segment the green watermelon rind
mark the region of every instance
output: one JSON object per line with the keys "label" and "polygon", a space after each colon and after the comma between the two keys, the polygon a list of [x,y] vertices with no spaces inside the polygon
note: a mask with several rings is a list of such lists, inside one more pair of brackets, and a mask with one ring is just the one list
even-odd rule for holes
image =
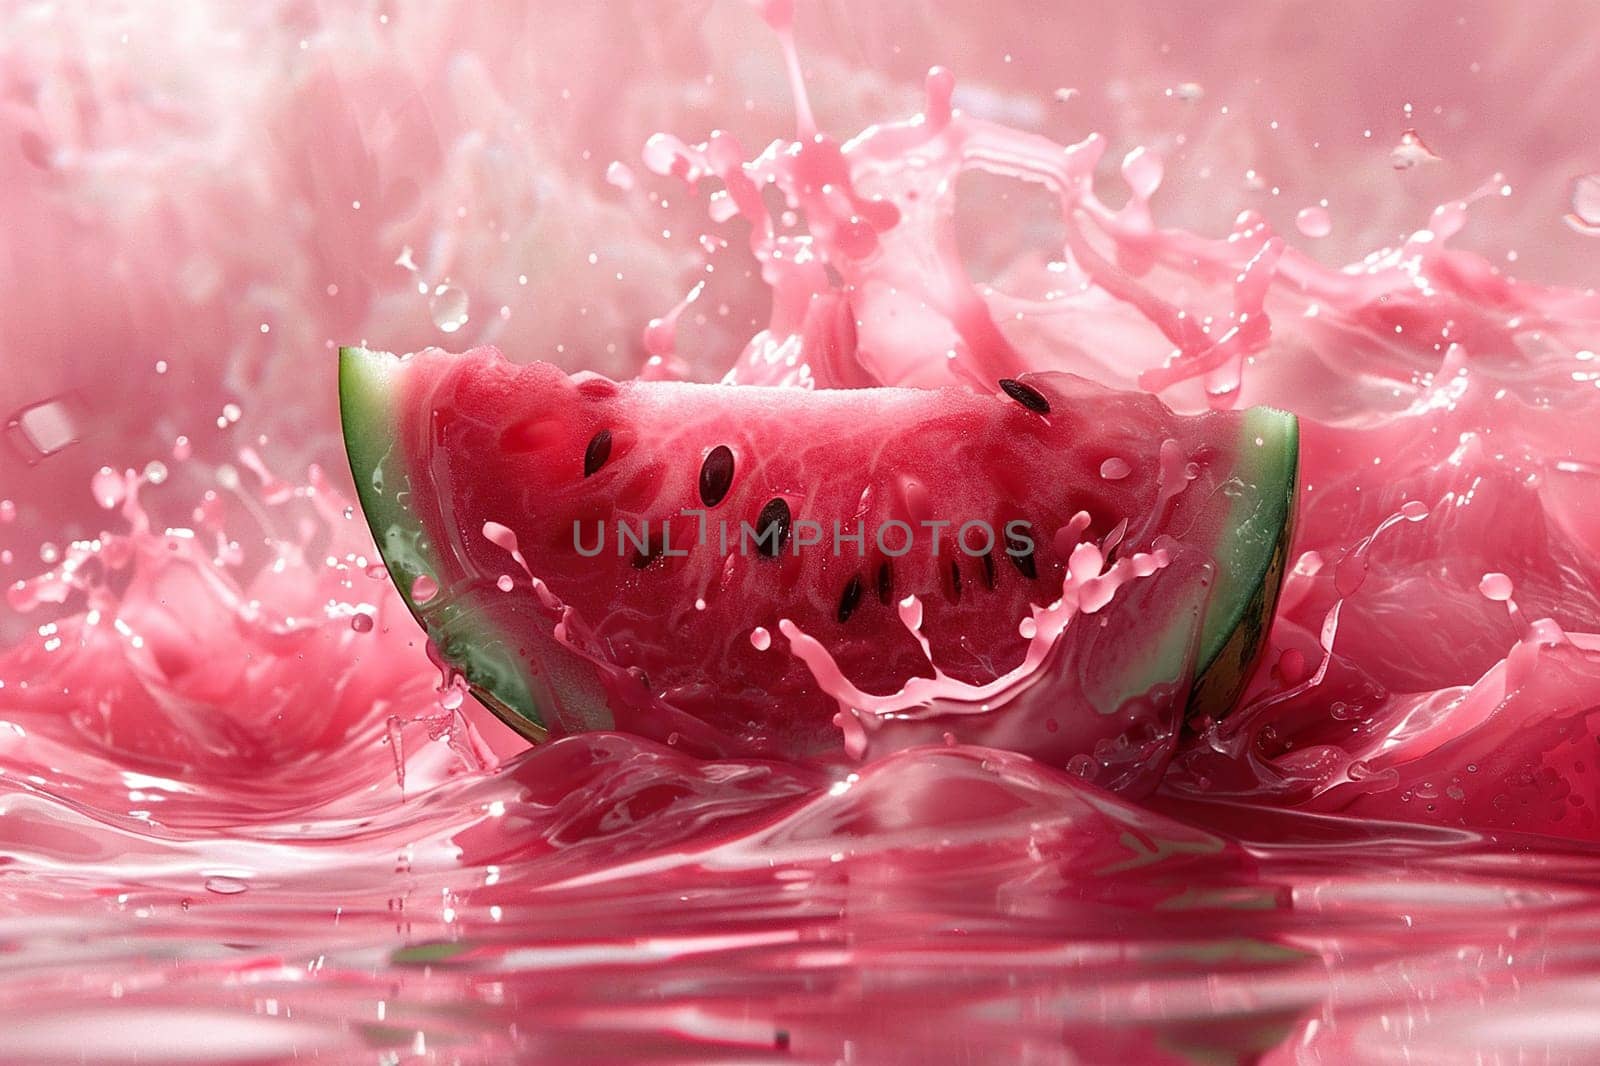
{"label": "green watermelon rind", "polygon": [[[541,701],[528,682],[526,667],[491,620],[465,602],[444,594],[419,605],[410,592],[420,575],[438,581],[438,560],[418,519],[401,498],[412,489],[403,470],[394,471],[394,484],[386,484],[390,453],[398,437],[393,378],[405,364],[399,357],[358,347],[340,348],[339,384],[342,425],[350,467],[361,504],[382,558],[404,602],[446,660],[459,670],[479,699],[530,740],[541,741],[546,735],[544,703],[553,702],[546,691]],[[1276,604],[1291,537],[1297,494],[1298,464],[1298,422],[1292,414],[1265,406],[1244,411],[1232,475],[1241,488],[1220,538],[1210,549],[1218,561],[1218,576],[1205,611],[1195,652],[1196,673],[1188,704],[1189,720],[1223,716],[1242,690],[1261,651]],[[1163,646],[1153,657],[1159,674],[1188,655],[1183,648]]]}
{"label": "green watermelon rind", "polygon": [[1243,486],[1223,527],[1225,533],[1212,548],[1220,571],[1202,626],[1196,676],[1188,704],[1188,718],[1221,717],[1239,696],[1263,647],[1276,606],[1291,541],[1298,494],[1299,426],[1295,415],[1270,407],[1253,407],[1244,412],[1232,474]]}
{"label": "green watermelon rind", "polygon": [[547,732],[541,710],[525,675],[525,669],[507,640],[482,613],[444,593],[418,604],[411,591],[422,575],[439,582],[439,565],[419,520],[401,498],[411,490],[408,478],[387,461],[398,438],[392,377],[403,365],[397,357],[356,347],[342,347],[339,353],[339,390],[342,427],[348,460],[360,503],[385,566],[408,609],[438,649],[442,658],[460,671],[475,695],[503,720],[531,740],[543,741]]}

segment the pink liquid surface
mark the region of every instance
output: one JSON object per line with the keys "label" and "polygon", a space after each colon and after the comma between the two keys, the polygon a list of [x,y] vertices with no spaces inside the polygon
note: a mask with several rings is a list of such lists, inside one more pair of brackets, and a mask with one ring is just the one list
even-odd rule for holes
{"label": "pink liquid surface", "polygon": [[[1600,300],[1593,292],[1594,70],[1582,7],[1527,15],[1412,8],[1061,11],[802,4],[791,54],[783,4],[351,7],[290,4],[0,14],[0,354],[7,437],[0,450],[0,899],[0,1061],[1041,1061],[1593,1061],[1593,929],[1600,916]],[[771,763],[705,763],[617,734],[578,737],[528,752],[432,664],[350,504],[336,435],[332,345],[479,344],[612,373],[851,385],[989,380],[1019,366],[1069,368],[1191,408],[1273,402],[1303,416],[1303,496],[1290,573],[1265,660],[1236,714],[1177,745],[1153,794],[1102,791],[1092,756],[1061,770],[978,747],[912,751],[837,773]]]}

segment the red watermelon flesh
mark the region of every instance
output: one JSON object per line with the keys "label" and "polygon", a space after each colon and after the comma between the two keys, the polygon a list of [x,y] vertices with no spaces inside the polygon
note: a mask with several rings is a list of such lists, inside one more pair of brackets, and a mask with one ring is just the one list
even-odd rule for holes
{"label": "red watermelon flesh", "polygon": [[458,356],[432,350],[403,358],[349,348],[340,355],[345,434],[361,499],[389,569],[432,639],[483,699],[530,737],[620,727],[703,753],[807,756],[953,739],[1021,749],[1123,787],[1151,774],[1187,713],[1222,713],[1241,685],[1273,607],[1293,509],[1297,430],[1292,416],[1266,409],[1179,418],[1150,395],[1115,392],[1066,373],[1027,374],[986,394],[953,388],[821,390],[611,380],[540,364],[518,366],[485,347]]}

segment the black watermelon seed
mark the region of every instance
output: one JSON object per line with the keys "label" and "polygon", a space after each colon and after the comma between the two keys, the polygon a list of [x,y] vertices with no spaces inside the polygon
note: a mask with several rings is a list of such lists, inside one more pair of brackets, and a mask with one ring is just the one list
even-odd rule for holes
{"label": "black watermelon seed", "polygon": [[595,434],[588,443],[584,457],[584,476],[589,477],[602,468],[610,456],[612,445],[612,432],[608,429],[602,429]]}
{"label": "black watermelon seed", "polygon": [[1031,386],[1014,379],[1000,379],[998,384],[1005,393],[1028,410],[1041,415],[1048,415],[1051,410],[1050,404],[1044,396]]}
{"label": "black watermelon seed", "polygon": [[986,585],[989,590],[995,589],[997,584],[996,570],[992,551],[981,556]]}
{"label": "black watermelon seed", "polygon": [[958,563],[952,559],[950,566],[950,575],[951,581],[949,591],[951,601],[958,603],[961,597],[962,587],[962,578]]}
{"label": "black watermelon seed", "polygon": [[661,557],[666,545],[666,540],[664,536],[659,539],[647,539],[643,550],[636,550],[632,559],[632,564],[634,568],[642,570],[648,567],[654,562]]}
{"label": "black watermelon seed", "polygon": [[853,575],[843,589],[836,616],[839,623],[843,624],[849,619],[859,602],[861,594],[861,583],[859,575]]}
{"label": "black watermelon seed", "polygon": [[1007,536],[1008,547],[1006,554],[1021,574],[1031,580],[1037,578],[1037,572],[1033,547],[1030,545],[1025,552],[1020,551],[1025,542],[1018,538]]}
{"label": "black watermelon seed", "polygon": [[698,488],[700,497],[705,507],[714,507],[724,499],[731,485],[734,472],[734,455],[727,445],[719,445],[706,456],[699,474]]}
{"label": "black watermelon seed", "polygon": [[788,539],[792,522],[790,509],[786,501],[779,496],[768,501],[759,514],[755,533],[758,549],[769,558],[779,555]]}
{"label": "black watermelon seed", "polygon": [[891,564],[886,561],[881,563],[876,576],[876,588],[879,601],[885,605],[893,603],[893,576]]}

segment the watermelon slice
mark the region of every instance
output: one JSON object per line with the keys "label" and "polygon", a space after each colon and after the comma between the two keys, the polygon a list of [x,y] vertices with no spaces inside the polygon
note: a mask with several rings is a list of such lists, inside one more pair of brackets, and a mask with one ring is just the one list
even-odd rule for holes
{"label": "watermelon slice", "polygon": [[623,728],[706,754],[809,756],[955,739],[1018,749],[1076,767],[1116,786],[1147,776],[1188,715],[1224,713],[1246,679],[1274,607],[1294,509],[1298,427],[1293,416],[1266,408],[1179,418],[1151,395],[1114,392],[1069,374],[1039,373],[997,383],[991,394],[950,388],[819,390],[612,380],[540,364],[518,366],[485,347],[463,354],[341,351],[340,386],[345,440],[361,503],[391,576],[439,651],[487,705],[531,739],[593,729]]}

